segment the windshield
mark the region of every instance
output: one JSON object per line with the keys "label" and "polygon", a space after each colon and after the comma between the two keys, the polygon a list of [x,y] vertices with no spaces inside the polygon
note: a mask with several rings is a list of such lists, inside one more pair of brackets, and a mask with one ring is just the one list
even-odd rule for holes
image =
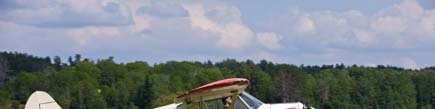
{"label": "windshield", "polygon": [[263,102],[262,102],[248,93],[247,92],[243,92],[240,94],[240,98],[241,96],[243,100],[244,99],[247,103],[249,105],[255,109],[256,108],[257,108],[263,104]]}

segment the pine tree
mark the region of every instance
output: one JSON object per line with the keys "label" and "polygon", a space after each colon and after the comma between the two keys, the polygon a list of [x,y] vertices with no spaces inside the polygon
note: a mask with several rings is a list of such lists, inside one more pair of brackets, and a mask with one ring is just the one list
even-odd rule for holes
{"label": "pine tree", "polygon": [[55,56],[54,61],[54,65],[56,69],[56,70],[60,70],[62,68],[62,64],[61,59],[59,56]]}
{"label": "pine tree", "polygon": [[153,85],[150,80],[148,75],[145,80],[143,85],[137,90],[137,93],[135,101],[135,105],[139,106],[142,109],[151,109],[151,103],[154,97],[155,96],[153,90],[152,92]]}

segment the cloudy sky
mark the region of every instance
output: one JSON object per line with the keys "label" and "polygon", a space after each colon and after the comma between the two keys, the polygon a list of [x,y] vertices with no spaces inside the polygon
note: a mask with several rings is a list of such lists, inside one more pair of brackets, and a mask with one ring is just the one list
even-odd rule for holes
{"label": "cloudy sky", "polygon": [[204,61],[208,60],[219,61],[229,57],[241,60],[251,59],[255,61],[265,59],[279,63],[314,65],[342,63],[349,65],[355,64],[368,66],[382,64],[393,65],[408,68],[420,68],[435,65],[435,0],[287,0],[260,0],[256,1],[248,0],[191,1],[163,0],[87,0],[83,1],[71,0],[0,0],[0,51],[17,51],[42,56],[60,56],[64,58],[78,53],[85,57],[93,59],[104,58],[114,56],[117,62],[127,62],[139,60],[156,63],[172,60]]}

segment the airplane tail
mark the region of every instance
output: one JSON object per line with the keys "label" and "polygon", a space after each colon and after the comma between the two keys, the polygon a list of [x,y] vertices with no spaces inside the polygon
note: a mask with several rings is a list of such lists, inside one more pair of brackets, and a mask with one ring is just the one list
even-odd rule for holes
{"label": "airplane tail", "polygon": [[61,109],[61,108],[56,102],[48,93],[41,91],[35,91],[35,92],[31,94],[31,95],[28,99],[25,106],[25,109]]}

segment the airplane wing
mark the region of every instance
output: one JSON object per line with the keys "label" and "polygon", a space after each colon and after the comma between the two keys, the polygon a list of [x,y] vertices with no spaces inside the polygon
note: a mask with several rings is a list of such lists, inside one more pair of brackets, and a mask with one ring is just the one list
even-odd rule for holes
{"label": "airplane wing", "polygon": [[242,78],[228,78],[230,79],[226,79],[214,82],[191,90],[177,97],[176,96],[175,103],[188,102],[193,102],[204,101],[212,99],[220,98],[234,95],[234,93],[240,94],[248,85],[249,84],[249,80]]}

